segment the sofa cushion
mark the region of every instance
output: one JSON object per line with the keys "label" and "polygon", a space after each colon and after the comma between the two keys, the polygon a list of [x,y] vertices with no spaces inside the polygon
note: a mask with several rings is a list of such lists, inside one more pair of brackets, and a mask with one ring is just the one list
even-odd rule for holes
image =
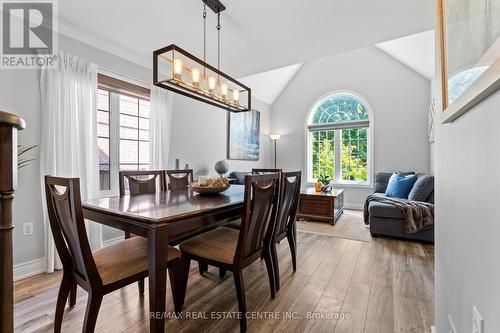
{"label": "sofa cushion", "polygon": [[[374,192],[379,193],[385,193],[389,180],[393,173],[385,172],[380,172],[375,175],[375,177]],[[409,175],[414,174],[416,173],[409,171],[411,172],[403,172],[404,175]]]}
{"label": "sofa cushion", "polygon": [[409,201],[410,200],[426,202],[429,200],[434,191],[434,177],[429,175],[419,174],[417,179],[413,187],[408,196]]}
{"label": "sofa cushion", "polygon": [[393,174],[390,178],[385,194],[386,196],[391,197],[403,198],[407,198],[417,179],[417,175],[405,175],[400,172]]}
{"label": "sofa cushion", "polygon": [[[374,216],[383,218],[402,219],[405,217],[402,214],[395,206],[388,204],[375,201],[371,201],[369,204],[368,211],[370,216]],[[404,201],[406,200],[402,199],[400,200]]]}
{"label": "sofa cushion", "polygon": [[229,178],[237,179],[236,180],[237,184],[243,185],[245,182],[245,176],[252,174],[249,172],[239,172],[235,171],[230,173]]}

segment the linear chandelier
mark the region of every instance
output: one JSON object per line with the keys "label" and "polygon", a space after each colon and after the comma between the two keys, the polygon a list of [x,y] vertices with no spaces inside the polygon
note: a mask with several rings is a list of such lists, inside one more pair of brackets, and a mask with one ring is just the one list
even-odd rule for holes
{"label": "linear chandelier", "polygon": [[[232,112],[245,112],[251,110],[251,89],[231,77],[220,70],[220,13],[226,9],[224,5],[218,0],[203,0],[204,38],[204,59],[202,60],[174,44],[164,47],[153,52],[153,77],[154,85],[174,92],[206,103]],[[213,10],[217,15],[218,49],[218,63],[216,68],[206,62],[206,6]]]}

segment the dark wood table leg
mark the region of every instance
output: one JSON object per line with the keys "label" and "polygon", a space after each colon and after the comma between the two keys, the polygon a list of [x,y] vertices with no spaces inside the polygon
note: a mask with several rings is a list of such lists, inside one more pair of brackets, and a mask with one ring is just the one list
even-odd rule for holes
{"label": "dark wood table leg", "polygon": [[151,229],[148,233],[148,249],[149,271],[149,286],[150,332],[159,332],[163,333],[165,330],[166,294],[167,272],[167,259],[168,243],[166,231],[161,229]]}

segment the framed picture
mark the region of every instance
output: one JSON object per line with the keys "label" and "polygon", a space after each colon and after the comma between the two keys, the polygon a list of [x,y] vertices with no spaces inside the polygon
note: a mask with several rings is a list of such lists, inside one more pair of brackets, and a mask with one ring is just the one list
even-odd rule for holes
{"label": "framed picture", "polygon": [[248,160],[255,161],[259,160],[260,146],[260,112],[254,110],[247,112],[230,112],[228,115],[228,130],[227,153],[227,158],[234,160]]}
{"label": "framed picture", "polygon": [[444,113],[443,122],[451,122],[470,109],[491,94],[500,88],[500,0],[437,0],[438,8],[438,35],[440,47],[440,63],[442,87],[442,106]]}

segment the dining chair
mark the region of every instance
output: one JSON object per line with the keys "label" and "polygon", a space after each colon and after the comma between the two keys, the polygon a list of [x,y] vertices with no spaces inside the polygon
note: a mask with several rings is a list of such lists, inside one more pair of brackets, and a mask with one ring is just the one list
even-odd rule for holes
{"label": "dining chair", "polygon": [[[252,174],[260,174],[277,173],[281,173],[283,169],[279,169],[259,168],[253,168],[252,170]],[[241,220],[240,218],[236,218],[229,221],[225,226],[227,227],[234,228],[239,230],[241,226]],[[223,270],[221,270],[220,274],[221,279],[225,274]]]}
{"label": "dining chair", "polygon": [[[277,173],[281,173],[283,169],[257,168],[253,168],[251,173],[255,175],[256,174],[262,174]],[[238,218],[237,219],[233,219],[226,224],[225,226],[227,227],[234,228],[239,230],[241,226],[241,220],[242,219]],[[223,271],[220,271],[220,277],[222,278],[225,274]]]}
{"label": "dining chair", "polygon": [[[280,290],[279,269],[276,245],[286,237],[288,241],[291,253],[293,270],[295,273],[296,269],[296,214],[299,200],[301,183],[301,170],[294,172],[287,172],[281,173],[280,188],[278,204],[278,208],[276,225],[272,243],[270,249],[274,267],[276,282],[276,291]],[[241,229],[241,220],[230,221],[225,227],[236,229]],[[220,278],[226,274],[222,268],[219,272]]]}
{"label": "dining chair", "polygon": [[129,181],[128,182],[129,193],[132,197],[134,195],[155,193],[157,189],[157,184],[159,184],[159,189],[162,191],[166,190],[165,170],[127,170],[125,171],[119,171],[119,191],[121,196],[125,195],[126,190],[126,186],[125,180]]}
{"label": "dining chair", "polygon": [[187,189],[189,185],[193,182],[193,170],[191,169],[184,169],[180,170],[167,170],[166,173],[168,177],[169,183],[169,187],[167,187],[171,190],[182,190]]}
{"label": "dining chair", "polygon": [[[147,239],[140,237],[134,237],[92,252],[89,243],[86,232],[81,201],[79,178],[62,178],[45,176],[45,191],[50,225],[56,248],[63,265],[63,275],[57,299],[54,323],[54,332],[59,333],[61,329],[63,315],[66,301],[70,292],[70,306],[75,305],[76,295],[76,283],[89,293],[82,331],[87,333],[94,331],[99,309],[104,295],[143,279],[148,276],[148,257]],[[171,283],[175,311],[180,314],[181,306],[179,277],[180,269],[180,252],[173,247],[169,247],[166,259]]]}
{"label": "dining chair", "polygon": [[279,185],[279,174],[251,175],[246,176],[241,230],[229,228],[219,228],[205,233],[190,239],[180,244],[182,269],[181,299],[184,299],[187,287],[190,263],[193,260],[206,263],[232,272],[234,278],[240,315],[240,330],[245,332],[247,328],[245,291],[242,270],[264,255],[270,286],[272,299],[274,298],[275,282],[272,260],[270,256],[270,249],[264,249],[270,246],[275,225]]}
{"label": "dining chair", "polygon": [[[127,184],[128,186],[128,193],[132,196],[143,194],[148,194],[155,193],[158,186],[161,191],[166,191],[166,185],[165,170],[124,170],[119,172],[119,192],[120,196],[126,195]],[[140,280],[138,283],[139,290],[141,294],[144,292],[144,280]],[[131,233],[125,230],[125,239],[131,238]]]}
{"label": "dining chair", "polygon": [[295,172],[289,172],[281,173],[280,190],[276,225],[272,239],[272,243],[270,247],[271,253],[271,257],[273,262],[276,282],[275,283],[276,291],[280,290],[279,268],[276,245],[284,239],[287,238],[291,254],[293,271],[296,272],[296,253],[297,249],[296,238],[296,214],[300,195],[301,181],[301,171],[297,171]]}
{"label": "dining chair", "polygon": [[281,173],[282,171],[282,169],[270,168],[253,168],[252,170],[252,174],[258,174],[275,173]]}

